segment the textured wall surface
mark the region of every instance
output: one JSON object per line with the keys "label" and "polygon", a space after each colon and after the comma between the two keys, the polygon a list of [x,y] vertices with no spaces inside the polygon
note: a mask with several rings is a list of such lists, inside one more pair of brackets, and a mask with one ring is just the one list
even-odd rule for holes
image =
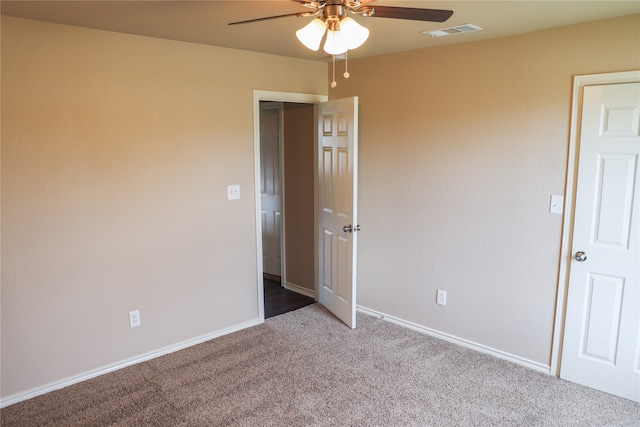
{"label": "textured wall surface", "polygon": [[[79,375],[191,339],[258,319],[254,178],[253,89],[326,94],[326,64],[198,45],[2,17],[2,397],[9,396]],[[227,202],[226,185],[240,184],[242,199]],[[142,327],[130,329],[128,311],[140,309]]]}
{"label": "textured wall surface", "polygon": [[285,201],[286,279],[288,283],[314,291],[314,178],[315,174],[314,153],[314,106],[309,104],[299,104],[287,103],[284,107],[284,158],[285,180]]}
{"label": "textured wall surface", "polygon": [[[358,304],[362,306],[549,367],[557,287],[562,217],[549,213],[550,194],[564,194],[566,174],[573,76],[640,69],[640,16],[632,16],[531,33],[513,37],[422,50],[357,60],[353,54],[349,63],[350,80],[338,79],[338,87],[329,93],[332,99],[355,95],[360,99],[359,215]],[[446,308],[435,304],[437,288],[448,291]]]}

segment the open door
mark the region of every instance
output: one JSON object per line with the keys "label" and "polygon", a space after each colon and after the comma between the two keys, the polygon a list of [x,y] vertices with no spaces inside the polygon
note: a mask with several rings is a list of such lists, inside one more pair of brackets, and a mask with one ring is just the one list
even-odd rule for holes
{"label": "open door", "polygon": [[320,103],[318,107],[318,129],[317,196],[318,234],[317,238],[318,252],[317,276],[319,302],[351,328],[356,328],[356,274],[357,232],[360,228],[357,224],[358,106],[358,98],[354,97]]}

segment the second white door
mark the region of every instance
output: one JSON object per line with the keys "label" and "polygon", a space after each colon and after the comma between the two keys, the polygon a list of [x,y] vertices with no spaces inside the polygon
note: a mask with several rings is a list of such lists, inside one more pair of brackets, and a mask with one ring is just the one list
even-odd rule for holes
{"label": "second white door", "polygon": [[640,83],[626,83],[584,87],[580,135],[580,147],[571,262],[560,376],[565,379],[640,402],[640,293],[639,289],[640,261],[639,198],[638,158],[640,151],[639,123],[640,119]]}

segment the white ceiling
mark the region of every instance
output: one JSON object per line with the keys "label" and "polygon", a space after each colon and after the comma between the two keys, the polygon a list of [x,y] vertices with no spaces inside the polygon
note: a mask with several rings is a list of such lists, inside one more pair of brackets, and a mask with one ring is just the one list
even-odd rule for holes
{"label": "white ceiling", "polygon": [[[328,56],[321,50],[317,52],[309,51],[298,42],[294,33],[312,18],[290,17],[232,26],[226,25],[232,22],[283,14],[307,11],[303,6],[291,0],[180,1],[9,1],[1,0],[1,14],[64,24],[239,49],[314,60],[324,60]],[[349,54],[351,58],[362,57],[505,36],[618,16],[640,13],[640,0],[609,0],[529,1],[523,0],[501,1],[467,0],[427,1],[398,1],[378,0],[373,5],[445,9],[454,10],[453,16],[446,23],[436,23],[375,17],[355,17],[359,22],[370,29],[371,34],[366,44]],[[458,25],[467,23],[483,27],[483,31],[436,38],[420,34],[424,31]]]}

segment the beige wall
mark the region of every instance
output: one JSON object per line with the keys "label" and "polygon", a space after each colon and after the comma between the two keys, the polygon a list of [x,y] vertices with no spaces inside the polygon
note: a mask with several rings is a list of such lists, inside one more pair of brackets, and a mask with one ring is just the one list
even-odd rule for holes
{"label": "beige wall", "polygon": [[[332,99],[355,95],[360,96],[359,219],[360,220],[357,304],[548,367],[550,359],[560,248],[562,217],[548,213],[550,194],[564,194],[573,75],[640,69],[640,15],[636,15],[499,39],[363,59],[351,55],[349,81],[339,78],[338,87],[329,93]],[[435,305],[437,288],[448,291],[447,307]]]}
{"label": "beige wall", "polygon": [[[2,324],[2,398],[53,383],[188,340],[256,320],[258,316],[254,190],[253,89],[326,94],[326,64],[198,45],[2,17]],[[242,200],[226,201],[226,185],[240,184]],[[143,326],[130,330],[127,312],[139,308]]]}
{"label": "beige wall", "polygon": [[285,198],[286,279],[288,285],[294,285],[314,291],[314,149],[314,105],[300,104],[285,103],[284,108],[284,154]]}

